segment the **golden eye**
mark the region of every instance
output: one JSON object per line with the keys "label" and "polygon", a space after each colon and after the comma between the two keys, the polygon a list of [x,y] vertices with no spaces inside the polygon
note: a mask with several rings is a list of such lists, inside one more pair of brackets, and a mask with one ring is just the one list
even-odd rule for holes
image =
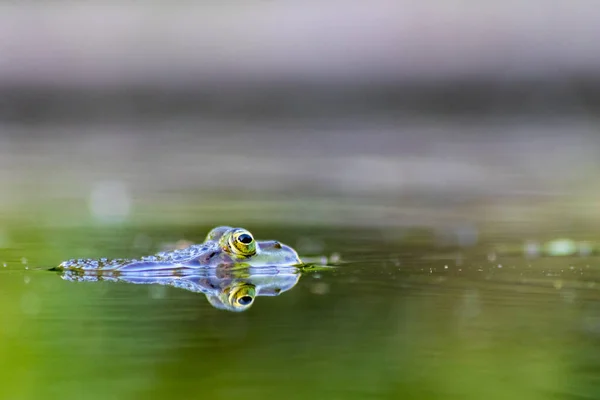
{"label": "golden eye", "polygon": [[248,295],[245,295],[237,299],[237,303],[242,306],[247,306],[251,304],[253,300],[253,297]]}
{"label": "golden eye", "polygon": [[237,237],[238,242],[242,243],[247,245],[248,244],[252,242],[253,240],[252,236],[246,233],[243,233]]}
{"label": "golden eye", "polygon": [[250,232],[244,230],[240,230],[233,233],[230,238],[230,244],[232,251],[238,254],[245,256],[250,256],[256,254],[256,243]]}
{"label": "golden eye", "polygon": [[242,284],[229,290],[228,301],[230,305],[238,310],[242,310],[246,309],[252,305],[256,294],[256,290],[254,286],[249,284]]}

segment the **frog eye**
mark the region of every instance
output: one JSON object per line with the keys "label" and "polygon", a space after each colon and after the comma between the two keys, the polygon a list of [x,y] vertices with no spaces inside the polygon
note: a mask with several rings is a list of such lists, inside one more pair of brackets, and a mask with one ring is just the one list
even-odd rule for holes
{"label": "frog eye", "polygon": [[233,233],[230,240],[230,244],[233,251],[238,254],[245,256],[250,256],[256,254],[256,245],[255,241],[250,232],[244,230],[240,230]]}
{"label": "frog eye", "polygon": [[240,234],[237,238],[238,241],[244,244],[248,244],[252,242],[253,240],[252,236],[246,233]]}
{"label": "frog eye", "polygon": [[237,303],[242,306],[247,306],[251,304],[253,300],[253,297],[248,295],[245,295],[237,299]]}
{"label": "frog eye", "polygon": [[242,311],[250,307],[253,303],[256,294],[256,290],[254,286],[246,283],[241,283],[243,284],[235,286],[229,290],[228,301],[233,308],[238,311]]}

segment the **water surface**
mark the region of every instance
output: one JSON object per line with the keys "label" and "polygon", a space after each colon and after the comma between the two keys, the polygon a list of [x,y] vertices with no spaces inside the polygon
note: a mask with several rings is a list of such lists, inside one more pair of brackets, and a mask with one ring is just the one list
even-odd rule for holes
{"label": "water surface", "polygon": [[[176,240],[182,229],[166,226],[151,230],[136,226],[111,232],[91,229],[86,239],[75,230],[38,231],[30,229],[17,246],[1,250],[6,267],[0,267],[0,298],[2,302],[0,337],[2,382],[1,397],[15,399],[56,398],[243,398],[258,399],[280,396],[293,399],[313,397],[337,399],[362,398],[465,399],[559,399],[596,398],[600,325],[600,294],[597,279],[597,257],[594,251],[561,256],[527,253],[532,247],[519,238],[488,240],[462,247],[435,244],[422,235],[399,234],[394,238],[375,229],[318,230],[292,226],[251,228],[258,238],[277,238],[311,255],[339,253],[343,261],[336,270],[303,274],[293,288],[274,297],[258,297],[247,311],[235,313],[213,307],[203,294],[163,285],[141,285],[122,282],[72,282],[44,269],[70,257],[137,256],[157,251],[161,243]],[[186,239],[200,241],[206,232],[202,226],[186,232]],[[142,230],[149,239],[137,247],[131,245]]]}

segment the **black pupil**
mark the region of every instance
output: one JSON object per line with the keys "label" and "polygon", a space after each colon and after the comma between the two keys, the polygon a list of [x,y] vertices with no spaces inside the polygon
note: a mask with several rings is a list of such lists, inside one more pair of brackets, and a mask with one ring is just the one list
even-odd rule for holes
{"label": "black pupil", "polygon": [[243,296],[237,301],[242,305],[247,305],[251,303],[252,301],[252,297],[250,296]]}
{"label": "black pupil", "polygon": [[252,242],[252,238],[250,235],[246,234],[243,234],[238,237],[238,241],[242,242],[240,243],[248,244]]}

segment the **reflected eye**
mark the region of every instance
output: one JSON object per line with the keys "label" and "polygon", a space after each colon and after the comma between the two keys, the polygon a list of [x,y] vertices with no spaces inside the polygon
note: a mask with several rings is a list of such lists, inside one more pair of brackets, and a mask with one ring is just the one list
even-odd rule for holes
{"label": "reflected eye", "polygon": [[238,303],[241,305],[245,306],[250,304],[253,300],[252,296],[246,295],[238,299]]}
{"label": "reflected eye", "polygon": [[240,255],[246,256],[250,256],[256,254],[256,244],[250,232],[244,230],[240,230],[232,234],[230,240],[230,244],[232,251]]}
{"label": "reflected eye", "polygon": [[237,284],[233,288],[229,289],[228,302],[234,309],[238,311],[242,311],[248,308],[253,304],[256,294],[256,290],[255,286],[247,283],[243,283]]}

